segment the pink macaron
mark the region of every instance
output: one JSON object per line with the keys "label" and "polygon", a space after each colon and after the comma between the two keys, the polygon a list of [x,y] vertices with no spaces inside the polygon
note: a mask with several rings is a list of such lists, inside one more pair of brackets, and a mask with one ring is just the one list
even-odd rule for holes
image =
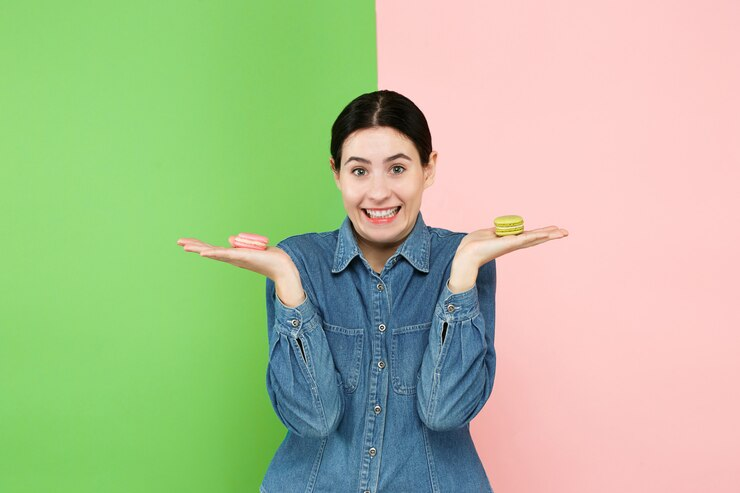
{"label": "pink macaron", "polygon": [[254,234],[244,233],[240,233],[239,235],[230,237],[230,241],[235,248],[245,248],[261,250],[266,250],[269,241],[267,237]]}

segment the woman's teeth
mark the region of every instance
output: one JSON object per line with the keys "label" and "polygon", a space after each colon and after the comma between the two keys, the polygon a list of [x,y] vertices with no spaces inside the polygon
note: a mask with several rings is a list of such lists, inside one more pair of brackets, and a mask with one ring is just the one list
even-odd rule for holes
{"label": "woman's teeth", "polygon": [[367,215],[371,218],[386,218],[394,216],[400,210],[400,206],[388,209],[374,209],[376,210],[363,209]]}

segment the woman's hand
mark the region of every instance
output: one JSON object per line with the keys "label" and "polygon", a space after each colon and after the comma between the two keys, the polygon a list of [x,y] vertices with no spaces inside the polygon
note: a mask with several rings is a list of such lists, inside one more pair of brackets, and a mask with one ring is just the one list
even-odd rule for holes
{"label": "woman's hand", "polygon": [[517,235],[499,236],[495,235],[495,227],[475,231],[465,236],[459,245],[452,263],[451,275],[448,287],[454,293],[463,292],[473,287],[477,278],[478,269],[486,263],[507,253],[520,249],[526,248],[540,244],[550,240],[568,237],[568,231],[554,226],[546,227],[523,232]]}
{"label": "woman's hand", "polygon": [[[193,238],[180,238],[176,244],[183,246],[185,251],[198,253],[204,257],[228,263],[260,274],[270,278],[275,282],[277,295],[284,304],[291,307],[299,306],[305,298],[299,273],[291,258],[280,248],[269,246],[264,250],[258,250],[246,248],[232,248],[215,246]],[[234,236],[230,236],[229,241],[234,247]]]}

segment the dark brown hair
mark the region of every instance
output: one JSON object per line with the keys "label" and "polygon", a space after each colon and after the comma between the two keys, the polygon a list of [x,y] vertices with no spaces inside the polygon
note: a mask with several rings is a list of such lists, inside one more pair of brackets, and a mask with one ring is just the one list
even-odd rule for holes
{"label": "dark brown hair", "polygon": [[361,95],[349,103],[339,115],[332,126],[330,150],[334,163],[335,171],[339,171],[341,164],[341,148],[347,137],[354,132],[361,129],[384,126],[393,128],[408,137],[414,144],[419,154],[423,166],[427,165],[432,148],[431,135],[426,118],[420,109],[408,98],[396,92],[389,90],[380,90]]}

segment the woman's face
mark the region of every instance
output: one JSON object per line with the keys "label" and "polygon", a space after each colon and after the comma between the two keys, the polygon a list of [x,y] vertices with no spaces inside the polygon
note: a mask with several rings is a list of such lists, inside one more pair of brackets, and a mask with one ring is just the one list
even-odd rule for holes
{"label": "woman's face", "polygon": [[[412,230],[421,205],[422,192],[433,183],[436,163],[436,151],[431,152],[427,166],[422,167],[419,155],[412,141],[403,134],[390,127],[373,127],[352,132],[344,141],[341,152],[342,160],[339,172],[334,172],[335,182],[342,195],[344,206],[357,234],[368,244],[380,248],[388,248],[400,244]],[[330,158],[330,164],[334,167],[334,161]]]}

